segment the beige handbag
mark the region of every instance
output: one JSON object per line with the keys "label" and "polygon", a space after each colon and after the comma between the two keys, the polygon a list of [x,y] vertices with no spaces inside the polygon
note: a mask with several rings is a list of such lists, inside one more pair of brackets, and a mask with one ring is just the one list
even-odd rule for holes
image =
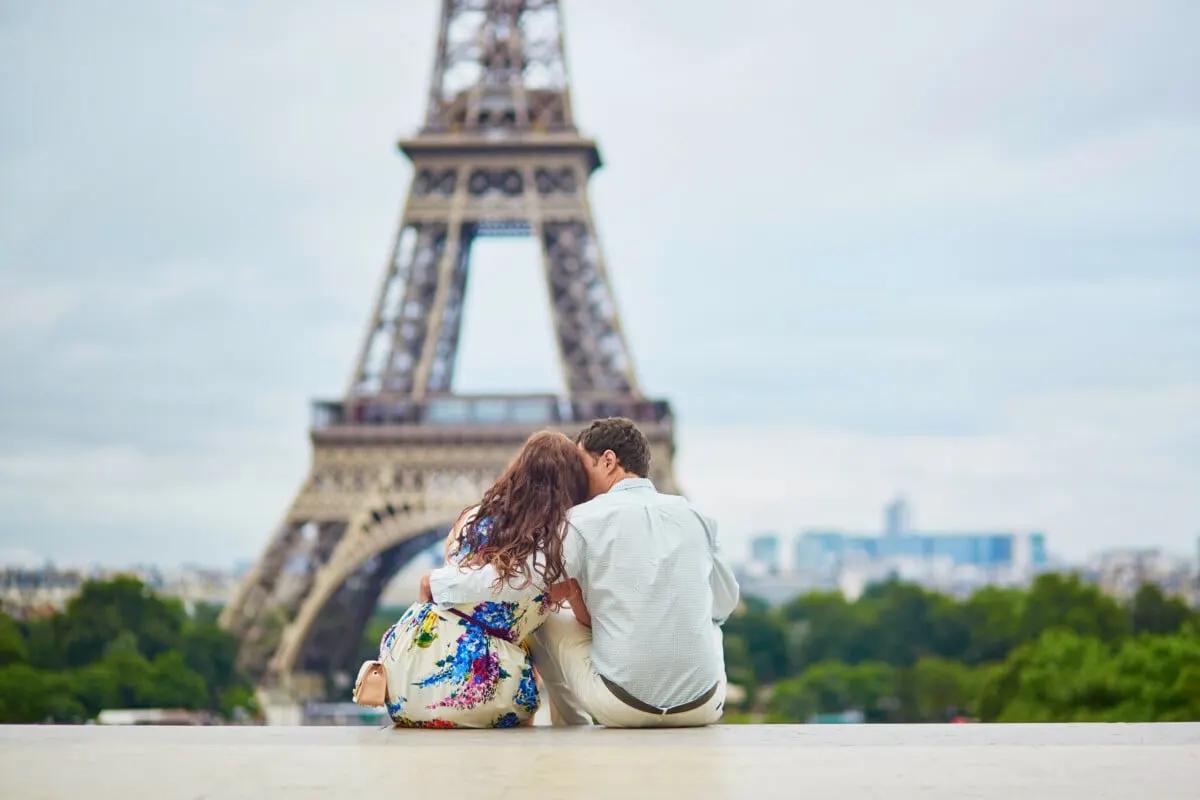
{"label": "beige handbag", "polygon": [[352,694],[352,699],[355,704],[366,706],[386,706],[387,686],[386,672],[382,662],[375,660],[363,662],[358,674]]}

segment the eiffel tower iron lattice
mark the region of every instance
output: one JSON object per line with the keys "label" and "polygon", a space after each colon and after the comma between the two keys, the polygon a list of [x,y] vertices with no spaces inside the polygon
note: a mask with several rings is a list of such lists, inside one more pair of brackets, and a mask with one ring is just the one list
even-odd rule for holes
{"label": "eiffel tower iron lattice", "polygon": [[[575,127],[564,55],[561,13],[557,0],[443,0],[426,119],[417,135],[398,144],[413,163],[413,177],[397,235],[344,398],[314,403],[311,470],[277,530],[222,616],[222,624],[240,638],[239,663],[266,684],[300,697],[320,693],[317,677],[353,667],[364,626],[389,578],[412,557],[444,534],[460,510],[480,496],[529,434],[544,427],[573,433],[593,417],[623,415],[636,419],[652,443],[652,479],[667,492],[674,489],[672,415],[667,401],[646,399],[639,388],[597,238],[587,194],[587,179],[601,163],[598,148]],[[473,243],[482,236],[532,236],[539,245],[567,395],[458,395],[451,388]]]}

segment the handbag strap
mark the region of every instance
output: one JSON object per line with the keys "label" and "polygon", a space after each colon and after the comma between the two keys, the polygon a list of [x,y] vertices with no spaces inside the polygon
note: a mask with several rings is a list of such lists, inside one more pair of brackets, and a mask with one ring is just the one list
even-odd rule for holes
{"label": "handbag strap", "polygon": [[481,629],[488,635],[510,642],[514,642],[511,632],[496,628],[482,623],[472,616],[454,608],[448,608],[446,610],[465,621]]}

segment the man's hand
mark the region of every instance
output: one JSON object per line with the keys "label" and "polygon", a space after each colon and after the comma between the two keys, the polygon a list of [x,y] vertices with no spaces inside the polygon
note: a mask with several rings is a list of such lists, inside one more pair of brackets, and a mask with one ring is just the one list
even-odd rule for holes
{"label": "man's hand", "polygon": [[559,606],[565,602],[569,602],[581,596],[581,590],[579,584],[575,579],[571,578],[550,587],[548,592],[552,603]]}
{"label": "man's hand", "polygon": [[431,571],[426,571],[422,576],[420,580],[419,588],[418,601],[426,603],[432,603],[433,599],[430,584]]}

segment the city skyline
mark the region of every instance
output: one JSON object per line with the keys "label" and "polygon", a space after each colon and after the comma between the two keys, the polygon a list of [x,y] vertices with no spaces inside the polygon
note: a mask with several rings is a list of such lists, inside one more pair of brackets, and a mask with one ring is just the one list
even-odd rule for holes
{"label": "city skyline", "polygon": [[[720,4],[682,19],[664,7],[626,3],[567,5],[568,54],[581,128],[601,139],[608,164],[595,177],[595,204],[614,284],[645,390],[671,399],[679,415],[678,480],[740,549],[761,529],[870,528],[884,501],[900,490],[919,503],[922,528],[1045,530],[1055,553],[1074,560],[1117,545],[1141,544],[1192,554],[1200,525],[1200,322],[1194,312],[1199,300],[1200,58],[1187,37],[1200,14],[1191,4],[1058,4],[1010,16],[1004,3],[945,4],[917,19],[898,9],[829,8],[763,3],[763,26]],[[256,555],[307,466],[307,402],[342,392],[410,172],[393,141],[418,127],[428,75],[435,4],[368,4],[330,18],[309,5],[163,7],[143,2],[112,7],[0,5],[0,49],[13,67],[0,76],[0,100],[15,113],[0,126],[0,287],[7,301],[0,328],[0,442],[0,560],[48,558],[59,563],[233,563]],[[559,383],[530,243],[506,242],[481,251],[469,291],[458,389],[553,390]]]}

